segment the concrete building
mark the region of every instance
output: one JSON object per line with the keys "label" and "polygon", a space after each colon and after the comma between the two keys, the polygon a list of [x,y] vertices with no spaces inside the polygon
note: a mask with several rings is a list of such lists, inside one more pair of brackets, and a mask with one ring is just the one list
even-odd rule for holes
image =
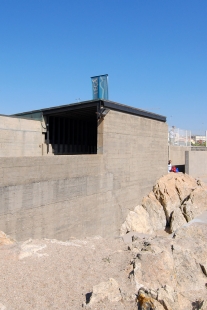
{"label": "concrete building", "polygon": [[133,209],[151,189],[156,180],[167,172],[168,150],[168,127],[164,116],[159,115],[106,100],[93,100],[79,103],[17,114],[10,117],[0,115],[0,229],[19,240],[45,237],[65,240],[72,236],[79,237],[98,235],[105,236],[118,236],[120,227],[129,211]]}

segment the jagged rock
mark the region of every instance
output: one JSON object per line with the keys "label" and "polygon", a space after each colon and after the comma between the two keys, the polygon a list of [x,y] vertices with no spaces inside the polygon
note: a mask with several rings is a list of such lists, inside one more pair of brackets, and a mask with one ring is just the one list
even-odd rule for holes
{"label": "jagged rock", "polygon": [[143,198],[142,203],[143,208],[147,211],[149,215],[150,221],[152,228],[154,231],[159,230],[164,230],[166,226],[166,220],[164,211],[162,206],[158,200],[156,198],[153,192],[149,192],[151,193],[147,196]]}
{"label": "jagged rock", "polygon": [[189,201],[187,201],[183,204],[181,206],[181,211],[187,222],[191,221],[194,217],[193,209],[193,205],[191,201],[187,200]]}
{"label": "jagged rock", "polygon": [[[204,214],[178,229],[175,234],[171,235],[167,238],[154,236],[154,237],[135,238],[132,242],[137,250],[133,263],[133,277],[138,291],[141,287],[145,287],[145,297],[150,298],[151,304],[151,309],[155,309],[153,302],[154,299],[162,305],[164,309],[172,310],[195,309],[204,309],[207,301],[207,250],[206,246],[207,240],[207,211]],[[146,251],[143,247],[143,242],[146,246],[150,244],[150,250]],[[147,298],[146,301],[140,309],[147,309]],[[196,305],[200,305],[200,308],[196,307]],[[151,291],[155,292],[153,296]]]}
{"label": "jagged rock", "polygon": [[168,173],[168,174],[159,179],[153,188],[153,191],[147,196],[143,198],[142,206],[137,206],[134,211],[130,211],[125,222],[124,223],[121,228],[121,235],[130,231],[135,231],[141,233],[155,233],[161,230],[165,230],[171,233],[197,216],[207,209],[207,186],[199,180],[197,180],[186,174],[180,173]]}
{"label": "jagged rock", "polygon": [[186,220],[184,215],[183,214],[183,213],[180,208],[175,208],[172,212],[169,219],[169,231],[170,233],[174,231],[178,228],[185,224],[186,224]]}
{"label": "jagged rock", "polygon": [[[170,225],[170,218],[173,211],[181,206],[184,201],[189,197],[192,191],[198,187],[197,181],[193,178],[186,174],[178,173],[170,173],[166,175],[159,179],[153,189],[154,194],[157,199],[162,205],[164,209],[167,221]],[[174,215],[174,219],[177,220],[176,215],[178,215],[178,220],[180,217],[180,213],[177,211]]]}
{"label": "jagged rock", "polygon": [[[181,173],[170,173],[159,180],[158,181],[150,194],[143,199],[142,204],[136,207],[134,211],[130,211],[124,223],[121,228],[121,234],[128,234],[123,238],[128,244],[128,250],[130,250],[133,256],[129,265],[126,269],[130,280],[134,284],[137,295],[137,305],[139,310],[190,310],[207,309],[207,195],[207,186],[201,182],[196,180],[189,176]],[[105,298],[104,305],[106,305],[106,300],[118,302],[121,310],[124,305],[125,297],[120,293],[117,282],[115,288],[114,298],[109,297],[108,281],[94,288],[92,297],[88,306],[95,306]],[[171,234],[161,234],[157,232],[160,230],[168,230]],[[98,309],[103,309],[101,305]]]}
{"label": "jagged rock", "polygon": [[165,309],[158,301],[151,297],[150,297],[145,293],[141,290],[138,294],[137,303],[138,301],[138,309],[141,310],[165,310]]}
{"label": "jagged rock", "polygon": [[135,283],[142,283],[146,287],[156,290],[160,287],[160,284],[165,285],[169,285],[175,284],[174,264],[173,259],[170,248],[165,247],[157,241],[160,247],[162,248],[162,252],[155,253],[147,251],[140,251],[140,252],[134,262],[134,277]]}
{"label": "jagged rock", "polygon": [[190,195],[188,201],[188,207],[189,205],[191,206],[191,210],[193,218],[198,216],[206,210],[207,210],[207,190],[206,190],[201,187],[197,187]]}
{"label": "jagged rock", "polygon": [[203,189],[207,191],[207,184],[202,181],[198,179],[197,181],[197,185]]}
{"label": "jagged rock", "polygon": [[123,235],[130,231],[134,231],[142,233],[151,233],[153,232],[150,221],[149,214],[142,206],[138,205],[139,206],[135,207],[134,211],[130,211],[128,215],[127,216],[126,220],[123,224],[120,231],[121,235]]}
{"label": "jagged rock", "polygon": [[177,294],[175,290],[170,286],[169,285],[165,285],[158,290],[158,295],[157,300],[162,304],[165,309],[169,309],[169,310],[173,308],[177,302]]}
{"label": "jagged rock", "polygon": [[153,191],[157,200],[160,202],[164,209],[168,223],[169,221],[170,215],[172,211],[176,208],[180,206],[181,202],[178,193],[176,189],[176,181],[174,177],[174,174],[169,174],[159,179],[153,188]]}
{"label": "jagged rock", "polygon": [[112,278],[111,278],[106,282],[101,282],[100,284],[93,286],[93,290],[92,295],[90,299],[90,301],[86,307],[90,309],[93,305],[99,302],[104,300],[106,298],[111,302],[117,302],[121,300],[122,298],[119,288],[119,286],[117,282]]}
{"label": "jagged rock", "polygon": [[183,201],[184,200],[189,196],[191,192],[199,186],[197,180],[187,174],[179,173],[169,173],[159,179],[153,189],[153,193],[154,192],[156,197],[161,199],[162,195],[168,194],[169,195],[164,198],[165,203],[168,203],[168,200],[171,200],[171,196],[178,196],[178,200],[174,201],[173,204],[176,205],[176,201],[179,205],[179,201]]}
{"label": "jagged rock", "polygon": [[14,240],[9,236],[4,233],[5,232],[0,231],[0,245],[10,245],[16,242],[14,241],[16,240]]}
{"label": "jagged rock", "polygon": [[196,301],[192,303],[192,310],[206,310],[207,308],[207,301],[200,299],[201,300],[196,300]]}

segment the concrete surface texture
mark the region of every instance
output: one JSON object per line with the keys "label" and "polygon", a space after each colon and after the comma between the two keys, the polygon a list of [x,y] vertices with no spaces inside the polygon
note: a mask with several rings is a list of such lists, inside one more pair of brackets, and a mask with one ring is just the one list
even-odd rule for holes
{"label": "concrete surface texture", "polygon": [[99,235],[106,237],[119,235],[119,230],[128,212],[141,202],[143,196],[151,190],[154,183],[162,175],[167,173],[168,152],[167,147],[167,124],[162,122],[118,112],[110,111],[105,118],[99,125],[98,132],[98,154],[92,155],[55,156],[0,158],[0,228],[5,232],[18,240],[25,240],[29,238],[54,238],[66,240],[70,237],[79,237]]}
{"label": "concrete surface texture", "polygon": [[185,169],[186,173],[196,178],[198,178],[207,183],[207,152],[202,150],[200,151],[196,150],[194,151],[186,151],[185,154]]}
{"label": "concrete surface texture", "polygon": [[129,209],[132,210],[140,202],[144,195],[150,191],[154,183],[162,175],[167,173],[167,162],[168,158],[167,149],[168,129],[166,123],[113,111],[110,111],[105,118],[103,122],[103,151],[104,161],[106,169],[113,172],[114,187],[116,200],[119,205],[124,218],[125,218]]}
{"label": "concrete surface texture", "polygon": [[169,145],[168,148],[168,158],[172,161],[172,165],[185,165],[185,151],[190,151],[191,149],[191,147],[181,146],[177,146]]}
{"label": "concrete surface texture", "polygon": [[28,156],[42,156],[42,129],[40,121],[29,120],[11,117],[4,116],[0,116],[0,157]]}

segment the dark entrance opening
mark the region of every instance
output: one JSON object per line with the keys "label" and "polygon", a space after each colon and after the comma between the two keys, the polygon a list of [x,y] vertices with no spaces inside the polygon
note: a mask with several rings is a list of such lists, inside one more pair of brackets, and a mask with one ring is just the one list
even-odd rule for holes
{"label": "dark entrance opening", "polygon": [[47,135],[46,139],[48,143],[52,146],[53,152],[56,155],[86,154],[97,154],[97,121],[96,106],[87,108],[70,111],[62,113],[56,113],[52,115],[47,115]]}

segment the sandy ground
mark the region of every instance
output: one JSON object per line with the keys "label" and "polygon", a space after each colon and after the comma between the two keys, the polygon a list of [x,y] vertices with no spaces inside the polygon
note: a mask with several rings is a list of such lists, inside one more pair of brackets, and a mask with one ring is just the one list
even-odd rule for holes
{"label": "sandy ground", "polygon": [[[127,295],[134,296],[135,289],[128,276],[130,271],[130,262],[133,254],[127,249],[127,245],[120,239],[104,239],[100,237],[95,237],[82,240],[71,239],[66,242],[55,240],[44,239],[40,240],[29,240],[23,243],[17,243],[12,245],[0,246],[0,310],[27,309],[83,309],[83,305],[86,301],[87,294],[91,292],[93,287],[103,281],[107,281],[110,278],[114,278],[118,283],[122,293]],[[97,305],[96,309],[137,309],[131,299],[128,305],[121,304],[113,305],[105,303]]]}

